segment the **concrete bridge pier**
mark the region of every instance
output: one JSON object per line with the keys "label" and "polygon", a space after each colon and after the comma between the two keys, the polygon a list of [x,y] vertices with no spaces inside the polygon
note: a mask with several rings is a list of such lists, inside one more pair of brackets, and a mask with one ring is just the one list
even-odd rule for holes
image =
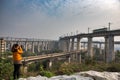
{"label": "concrete bridge pier", "polygon": [[99,44],[100,54],[102,54],[102,43],[100,42]]}
{"label": "concrete bridge pier", "polygon": [[81,62],[81,53],[78,53],[77,56],[77,60],[80,64]]}
{"label": "concrete bridge pier", "polygon": [[58,45],[59,49],[62,50],[62,40],[59,40]]}
{"label": "concrete bridge pier", "polygon": [[40,42],[38,42],[37,47],[37,51],[40,52]]}
{"label": "concrete bridge pier", "polygon": [[74,53],[70,55],[72,61],[76,61],[76,53]]}
{"label": "concrete bridge pier", "polygon": [[42,50],[46,50],[46,42],[43,42],[43,47],[44,49]]}
{"label": "concrete bridge pier", "polygon": [[53,63],[53,59],[49,59],[47,68],[50,69],[51,69]]}
{"label": "concrete bridge pier", "polygon": [[66,40],[62,40],[61,50],[62,49],[65,53],[67,50],[67,48],[66,45],[67,47],[66,43],[67,45]]}
{"label": "concrete bridge pier", "polygon": [[70,39],[67,39],[66,44],[67,48],[67,52],[71,51],[70,50]]}
{"label": "concrete bridge pier", "polygon": [[42,40],[42,44],[41,47],[42,45],[42,50],[44,50],[44,42]]}
{"label": "concrete bridge pier", "polygon": [[85,50],[86,43],[84,42],[83,42],[81,47]]}
{"label": "concrete bridge pier", "polygon": [[[74,61],[78,61],[79,62],[80,57],[81,59],[81,54],[77,53],[73,53],[73,55],[72,53],[68,59]],[[69,60],[69,62],[70,62],[70,61]]]}
{"label": "concrete bridge pier", "polygon": [[46,50],[49,50],[49,41],[47,41],[46,44]]}
{"label": "concrete bridge pier", "polygon": [[71,51],[70,40],[71,39],[63,39],[65,40],[60,40],[59,42],[59,46],[60,50],[64,51],[64,52],[68,51],[67,52]]}
{"label": "concrete bridge pier", "polygon": [[71,45],[71,50],[69,51],[74,51],[74,38],[72,38]]}
{"label": "concrete bridge pier", "polygon": [[48,50],[50,50],[50,42],[48,40],[47,49]]}
{"label": "concrete bridge pier", "polygon": [[47,50],[49,50],[49,41],[47,41]]}
{"label": "concrete bridge pier", "polygon": [[114,36],[110,35],[108,36],[106,36],[105,39],[105,62],[108,62],[106,63],[114,61],[115,59],[114,46]]}
{"label": "concrete bridge pier", "polygon": [[28,49],[28,42],[25,42],[25,51],[29,50]]}
{"label": "concrete bridge pier", "polygon": [[71,57],[69,55],[68,57],[68,63],[72,62],[71,61]]}
{"label": "concrete bridge pier", "polygon": [[75,53],[75,60],[78,61],[78,53]]}
{"label": "concrete bridge pier", "polygon": [[44,46],[45,50],[47,50],[47,45],[48,47],[47,42],[46,40],[45,44],[45,48]]}
{"label": "concrete bridge pier", "polygon": [[10,42],[10,47],[11,49],[14,43],[12,42]]}
{"label": "concrete bridge pier", "polygon": [[77,51],[81,50],[80,49],[80,38],[77,38]]}
{"label": "concrete bridge pier", "polygon": [[87,51],[88,49],[87,55],[88,57],[93,58],[93,54],[92,45],[92,37],[88,37],[88,47]]}
{"label": "concrete bridge pier", "polygon": [[68,50],[68,40],[66,38],[63,43],[64,46],[63,47],[64,52],[67,52]]}
{"label": "concrete bridge pier", "polygon": [[71,55],[70,54],[66,56],[67,62],[70,63],[71,61]]}
{"label": "concrete bridge pier", "polygon": [[34,51],[34,42],[32,42],[32,53],[36,53]]}

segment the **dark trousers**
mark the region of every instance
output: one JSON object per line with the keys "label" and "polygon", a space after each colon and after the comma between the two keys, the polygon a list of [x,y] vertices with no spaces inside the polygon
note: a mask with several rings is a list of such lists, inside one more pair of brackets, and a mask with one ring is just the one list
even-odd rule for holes
{"label": "dark trousers", "polygon": [[13,75],[14,79],[18,79],[20,75],[20,68],[21,64],[14,64],[14,70]]}

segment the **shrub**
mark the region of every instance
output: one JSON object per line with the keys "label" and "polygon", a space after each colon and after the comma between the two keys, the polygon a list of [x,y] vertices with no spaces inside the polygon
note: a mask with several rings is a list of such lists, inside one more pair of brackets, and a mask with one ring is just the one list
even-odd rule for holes
{"label": "shrub", "polygon": [[0,80],[4,79],[7,80],[11,80],[11,79],[13,75],[13,66],[9,60],[7,59],[0,59]]}
{"label": "shrub", "polygon": [[33,63],[29,65],[28,68],[28,72],[32,72],[36,71],[36,67],[35,63]]}
{"label": "shrub", "polygon": [[61,65],[59,69],[59,73],[57,74],[65,74],[69,75],[74,73],[75,72],[79,72],[80,71],[80,67],[79,64],[75,63],[69,63],[71,64],[67,63],[65,63]]}
{"label": "shrub", "polygon": [[40,74],[41,76],[45,76],[49,78],[50,77],[54,76],[55,74],[52,73],[52,72],[44,70],[43,67],[43,65],[40,65]]}
{"label": "shrub", "polygon": [[111,63],[109,67],[108,66],[107,71],[114,72],[120,72],[120,64],[118,63]]}
{"label": "shrub", "polygon": [[87,65],[92,64],[90,65],[95,65],[96,63],[95,58],[86,57],[85,60],[85,64]]}
{"label": "shrub", "polygon": [[43,76],[45,76],[49,78],[50,77],[54,76],[54,74],[52,72],[48,71],[40,71],[40,75]]}

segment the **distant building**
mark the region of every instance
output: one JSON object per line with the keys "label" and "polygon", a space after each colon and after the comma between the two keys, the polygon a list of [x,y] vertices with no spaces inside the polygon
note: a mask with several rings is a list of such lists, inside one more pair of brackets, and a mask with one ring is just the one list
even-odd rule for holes
{"label": "distant building", "polygon": [[6,43],[2,37],[0,40],[0,53],[1,55],[5,52],[6,48]]}

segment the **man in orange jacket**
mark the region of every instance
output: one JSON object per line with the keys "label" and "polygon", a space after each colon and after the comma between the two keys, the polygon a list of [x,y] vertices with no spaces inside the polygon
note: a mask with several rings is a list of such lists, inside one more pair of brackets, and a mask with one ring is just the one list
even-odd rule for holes
{"label": "man in orange jacket", "polygon": [[13,58],[14,66],[14,70],[13,75],[14,79],[18,79],[20,75],[20,67],[22,63],[21,59],[22,61],[22,56],[21,55],[23,52],[22,48],[17,44],[14,44],[12,47],[11,51],[13,52]]}

